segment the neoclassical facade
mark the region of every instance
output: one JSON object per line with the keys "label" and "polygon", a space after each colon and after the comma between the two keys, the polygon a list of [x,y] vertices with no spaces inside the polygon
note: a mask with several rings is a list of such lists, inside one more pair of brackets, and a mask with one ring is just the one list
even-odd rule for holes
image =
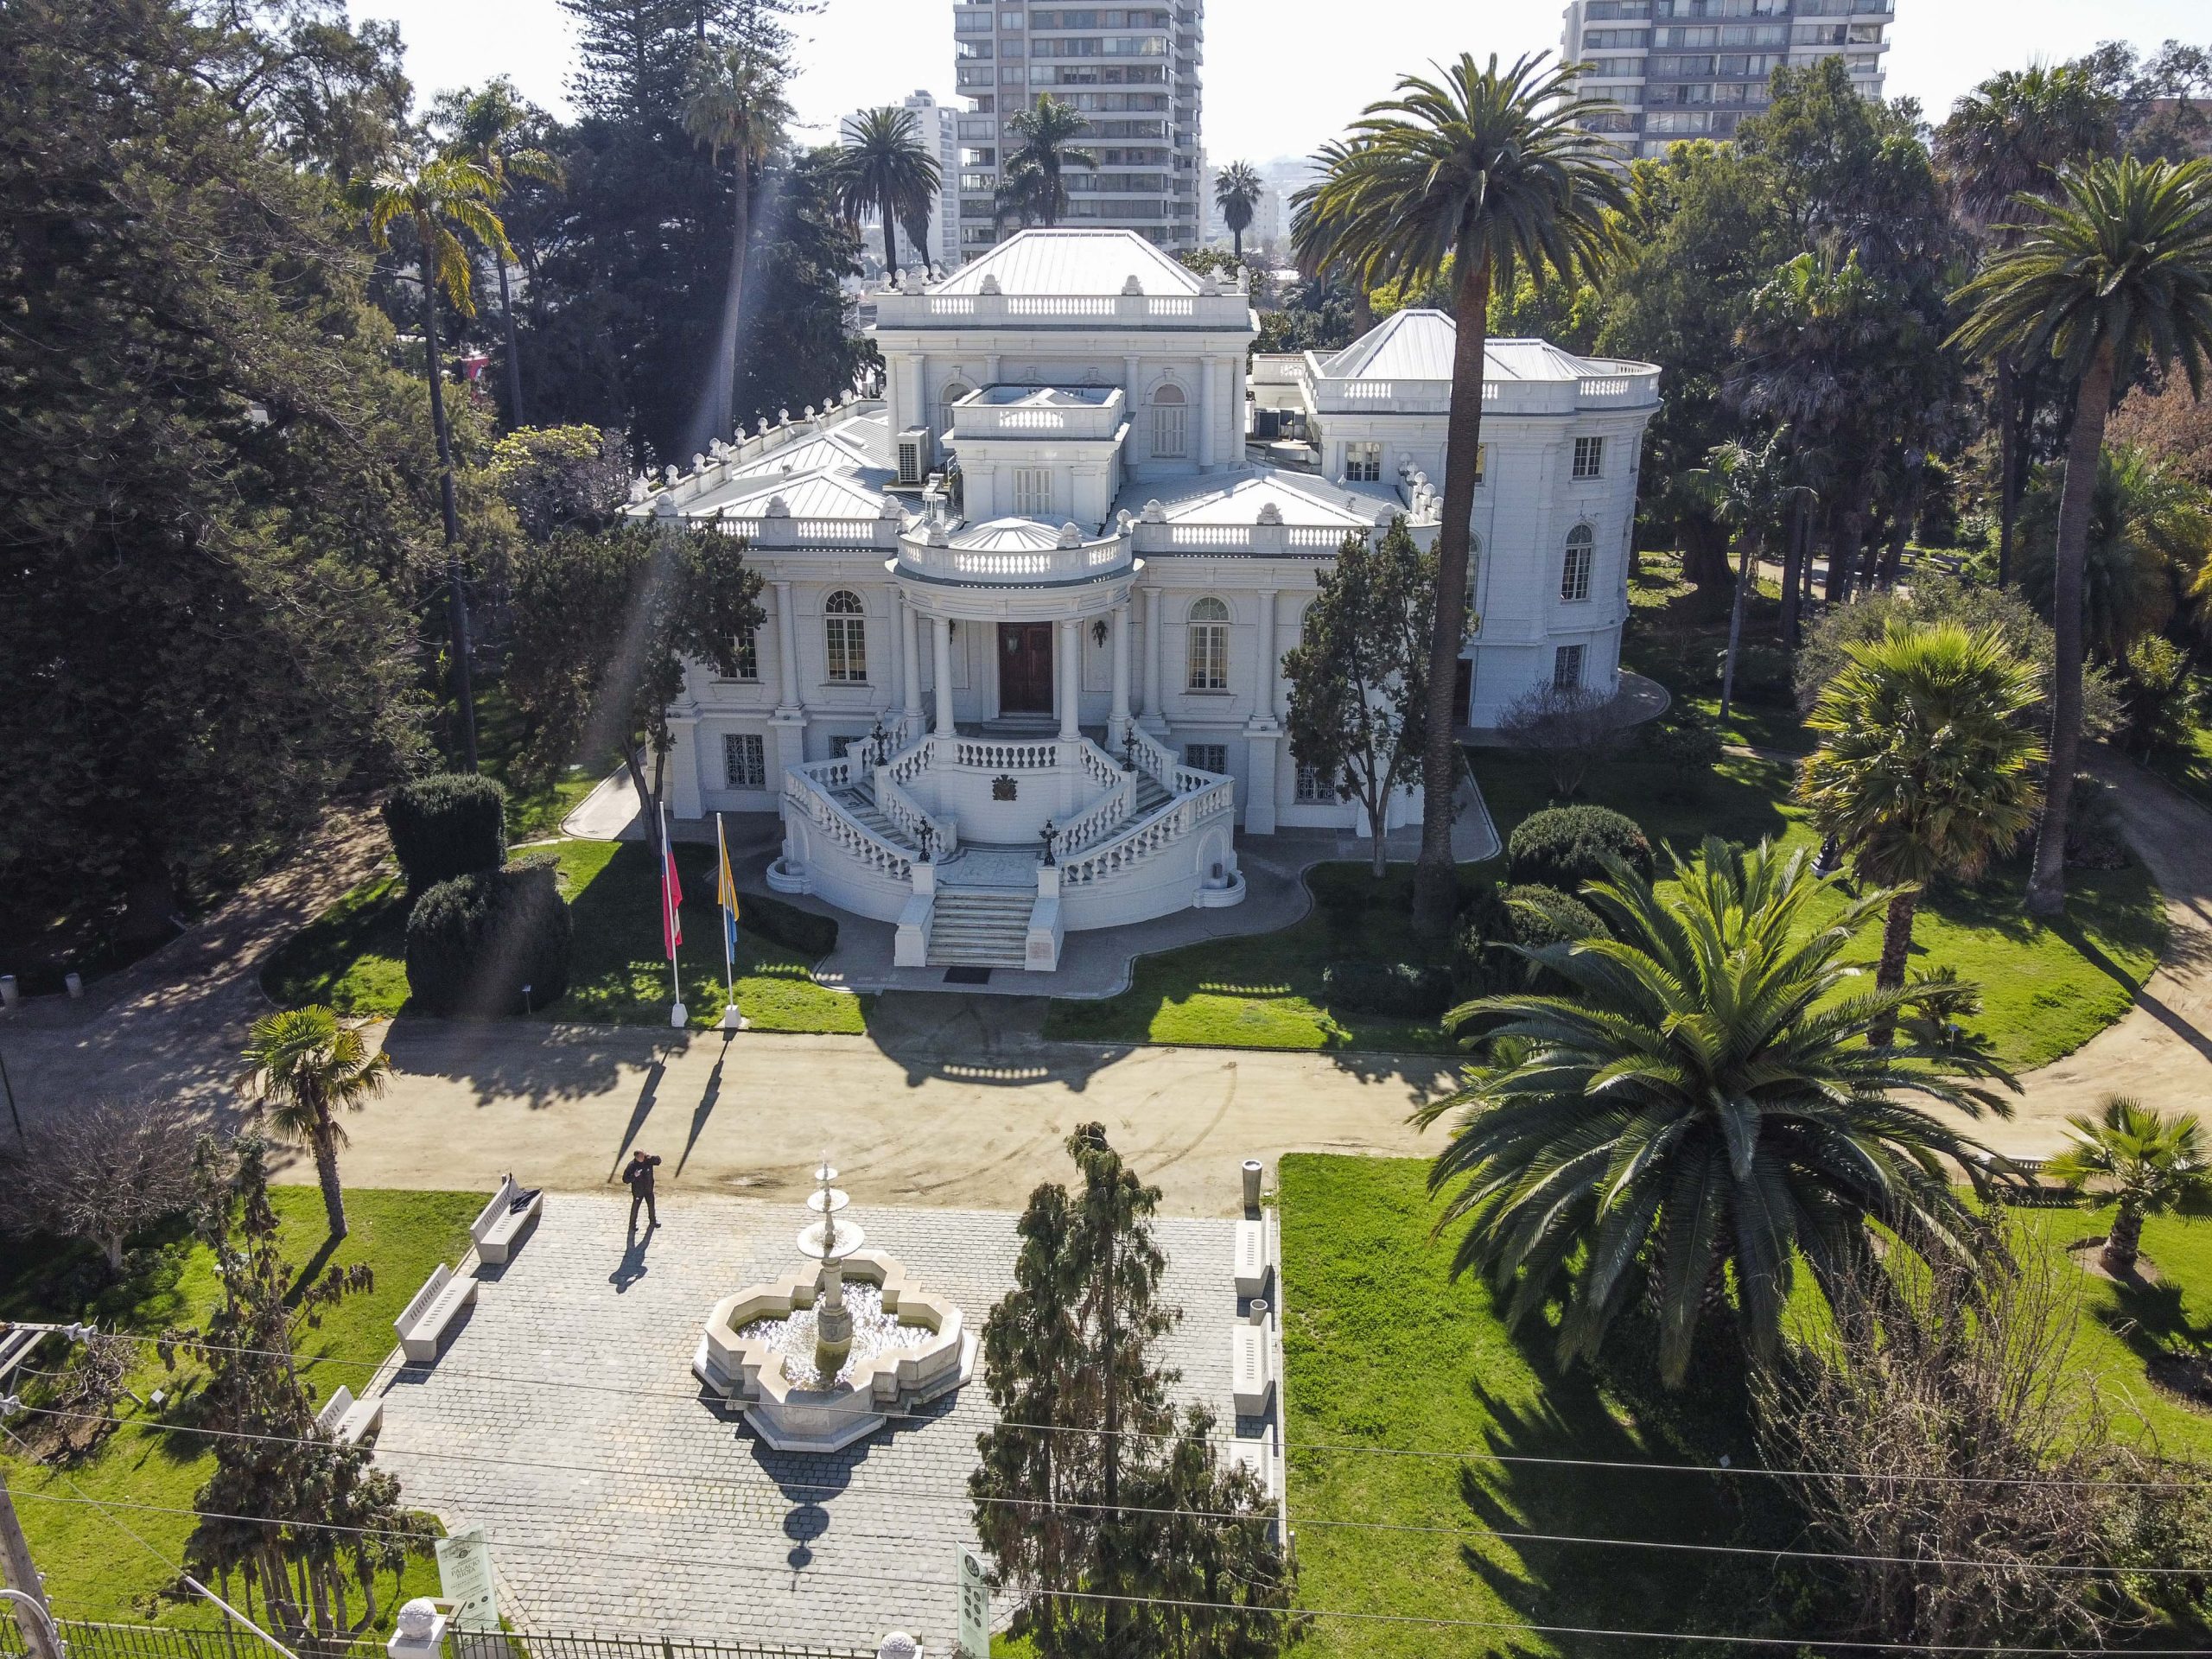
{"label": "neoclassical facade", "polygon": [[[1066,933],[1242,899],[1235,832],[1360,826],[1359,810],[1289,755],[1281,659],[1346,536],[1370,537],[1401,515],[1424,541],[1436,534],[1453,332],[1440,313],[1402,312],[1341,353],[1250,359],[1256,325],[1247,292],[1198,277],[1129,232],[1039,229],[1019,234],[941,283],[880,295],[875,335],[886,365],[883,395],[762,427],[638,493],[632,511],[741,535],[766,580],[766,624],[743,647],[736,680],[696,664],[672,715],[675,813],[781,810],[787,830],[771,883],[897,925],[899,963],[1052,969]],[[1492,344],[1463,706],[1471,725],[1492,726],[1512,700],[1541,683],[1615,684],[1642,431],[1657,407],[1656,368],[1580,359],[1537,340]],[[1310,445],[1294,467],[1249,461],[1246,434],[1255,404],[1295,411]],[[1419,817],[1416,791],[1393,803],[1392,825]]]}

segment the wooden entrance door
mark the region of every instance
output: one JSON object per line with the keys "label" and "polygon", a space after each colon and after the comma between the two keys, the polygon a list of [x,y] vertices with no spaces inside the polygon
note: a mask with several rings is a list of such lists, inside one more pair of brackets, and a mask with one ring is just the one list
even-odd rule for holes
{"label": "wooden entrance door", "polygon": [[1053,626],[1052,623],[998,624],[1000,643],[1000,708],[1002,714],[1031,713],[1051,714],[1053,710]]}

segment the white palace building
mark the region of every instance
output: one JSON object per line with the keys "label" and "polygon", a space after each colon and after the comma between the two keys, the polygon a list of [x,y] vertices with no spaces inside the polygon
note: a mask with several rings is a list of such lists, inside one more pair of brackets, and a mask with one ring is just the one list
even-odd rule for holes
{"label": "white palace building", "polygon": [[[1065,934],[1242,900],[1236,832],[1363,829],[1361,811],[1288,753],[1282,658],[1346,536],[1372,537],[1401,515],[1426,543],[1437,529],[1455,328],[1442,313],[1404,311],[1333,356],[1259,357],[1249,293],[1197,276],[1128,231],[1052,229],[1023,232],[942,281],[880,294],[874,334],[886,365],[883,395],[769,425],[637,492],[632,510],[746,537],[769,617],[730,681],[696,664],[672,715],[675,815],[781,810],[786,832],[770,884],[897,926],[897,963],[1054,969]],[[1658,406],[1656,367],[1581,359],[1537,340],[1491,344],[1463,717],[1492,728],[1512,701],[1542,683],[1616,687],[1642,433]],[[1308,447],[1247,446],[1253,410],[1285,412]],[[1415,791],[1393,804],[1391,828],[1420,816]]]}

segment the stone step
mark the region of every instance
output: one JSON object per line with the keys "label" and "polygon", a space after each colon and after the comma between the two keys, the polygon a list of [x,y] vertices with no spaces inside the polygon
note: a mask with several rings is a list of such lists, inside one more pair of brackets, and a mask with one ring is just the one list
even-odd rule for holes
{"label": "stone step", "polygon": [[1025,965],[1028,921],[1035,901],[1033,894],[965,891],[940,889],[933,912],[926,957],[931,966],[983,966],[1020,969]]}

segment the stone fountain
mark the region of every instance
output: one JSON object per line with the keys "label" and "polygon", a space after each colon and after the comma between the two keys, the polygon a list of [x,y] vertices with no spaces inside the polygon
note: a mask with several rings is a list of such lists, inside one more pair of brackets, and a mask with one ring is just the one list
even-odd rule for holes
{"label": "stone fountain", "polygon": [[838,1173],[824,1159],[807,1204],[817,1217],[798,1235],[798,1251],[816,1266],[786,1279],[749,1285],[716,1305],[709,1315],[692,1365],[705,1388],[738,1408],[764,1441],[778,1451],[837,1451],[972,1378],[978,1345],[957,1306],[909,1282],[902,1263],[880,1252],[864,1249],[864,1230],[843,1216],[850,1198],[834,1185]]}

